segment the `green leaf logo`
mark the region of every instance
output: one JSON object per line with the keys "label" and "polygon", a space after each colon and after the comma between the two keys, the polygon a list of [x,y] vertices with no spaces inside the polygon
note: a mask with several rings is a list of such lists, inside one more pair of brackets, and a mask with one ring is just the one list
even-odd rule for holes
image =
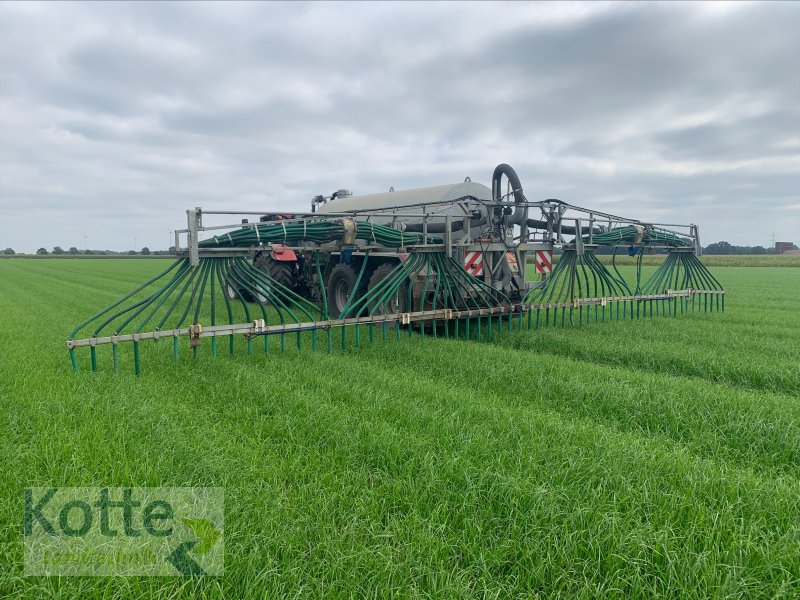
{"label": "green leaf logo", "polygon": [[221,536],[221,532],[215,528],[211,522],[205,519],[199,519],[181,518],[181,521],[191,529],[194,534],[201,542],[192,549],[197,554],[205,554],[214,546]]}

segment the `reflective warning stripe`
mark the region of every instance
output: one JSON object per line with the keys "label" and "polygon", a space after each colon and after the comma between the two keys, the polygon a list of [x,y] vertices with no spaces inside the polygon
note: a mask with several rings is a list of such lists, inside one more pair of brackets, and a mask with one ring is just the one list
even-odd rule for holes
{"label": "reflective warning stripe", "polygon": [[506,252],[507,260],[509,266],[512,273],[519,274],[519,268],[516,257],[515,253],[511,251]]}
{"label": "reflective warning stripe", "polygon": [[476,276],[483,274],[483,254],[479,251],[469,251],[465,253],[464,264],[465,268],[471,275]]}
{"label": "reflective warning stripe", "polygon": [[551,272],[552,264],[552,251],[548,250],[538,251],[536,253],[535,265],[536,263],[536,269],[538,273],[547,273]]}

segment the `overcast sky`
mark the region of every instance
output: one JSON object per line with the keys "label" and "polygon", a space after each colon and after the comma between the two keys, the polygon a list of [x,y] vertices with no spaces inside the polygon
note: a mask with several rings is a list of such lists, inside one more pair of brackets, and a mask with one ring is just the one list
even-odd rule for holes
{"label": "overcast sky", "polygon": [[307,209],[311,196],[344,187],[363,193],[462,181],[465,176],[489,185],[493,166],[502,161],[516,167],[529,200],[556,198],[641,219],[699,223],[704,244],[723,239],[735,244],[770,245],[772,238],[800,243],[800,3],[618,4],[359,4],[19,3],[0,3],[0,246],[26,251],[59,245],[108,249],[167,248],[170,230],[185,226],[185,209]]}

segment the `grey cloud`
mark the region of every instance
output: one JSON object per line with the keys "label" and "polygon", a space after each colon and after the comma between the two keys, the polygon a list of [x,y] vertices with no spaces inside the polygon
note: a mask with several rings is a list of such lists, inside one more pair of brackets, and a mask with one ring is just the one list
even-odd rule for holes
{"label": "grey cloud", "polygon": [[792,131],[792,124],[800,125],[800,106],[793,110],[789,107],[768,112],[755,117],[747,117],[737,120],[735,125],[728,123],[711,123],[668,130],[654,135],[654,142],[660,146],[665,156],[680,159],[703,160],[704,157],[714,157],[733,160],[751,158],[756,152],[759,157],[795,156],[800,142],[797,138],[797,130]]}
{"label": "grey cloud", "polygon": [[[637,217],[699,222],[706,240],[766,244],[771,235],[800,240],[800,73],[798,69],[800,8],[790,3],[744,5],[530,4],[169,4],[165,3],[5,5],[0,5],[0,244],[31,251],[40,245],[81,245],[85,233],[94,247],[129,248],[134,237],[150,247],[166,247],[168,229],[182,226],[183,209],[197,205],[220,208],[305,208],[311,195],[345,186],[360,192],[472,179],[487,181],[496,162],[509,162],[519,170],[529,198],[556,197]],[[32,229],[28,224],[30,214],[45,220]]]}

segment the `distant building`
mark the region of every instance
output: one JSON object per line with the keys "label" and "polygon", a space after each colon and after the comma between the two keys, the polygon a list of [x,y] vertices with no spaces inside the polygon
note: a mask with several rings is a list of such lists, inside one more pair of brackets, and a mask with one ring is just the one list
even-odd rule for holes
{"label": "distant building", "polygon": [[788,251],[798,249],[792,242],[775,242],[775,246],[776,254],[782,254]]}

